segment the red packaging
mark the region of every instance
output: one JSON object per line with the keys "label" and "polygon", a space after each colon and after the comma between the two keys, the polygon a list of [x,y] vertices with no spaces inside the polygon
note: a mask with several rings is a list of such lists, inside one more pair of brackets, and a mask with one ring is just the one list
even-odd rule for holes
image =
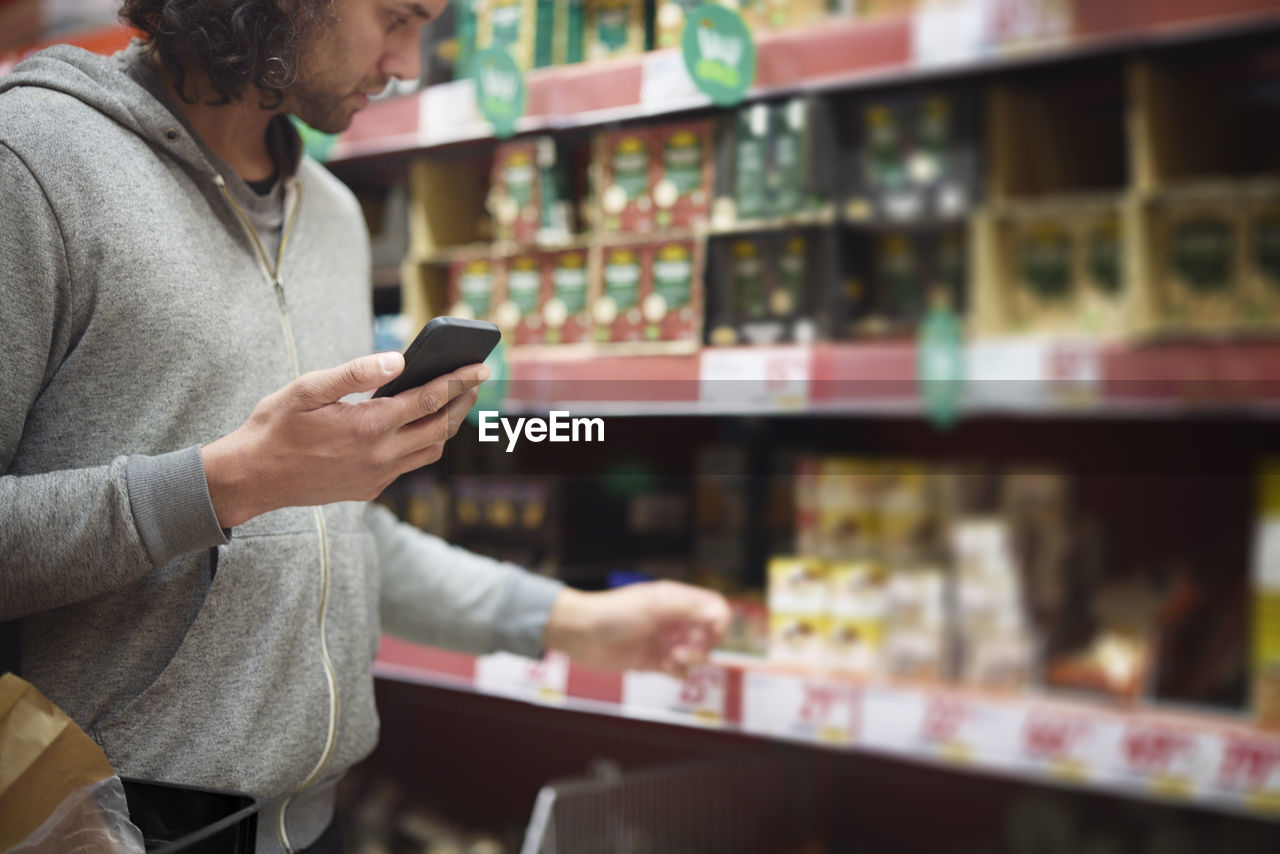
{"label": "red packaging", "polygon": [[488,206],[494,225],[494,233],[498,240],[531,243],[536,239],[540,225],[540,186],[536,141],[522,140],[497,145],[494,157]]}
{"label": "red packaging", "polygon": [[645,320],[645,340],[657,341],[698,343],[701,337],[703,310],[703,290],[700,242],[692,240],[661,241],[645,248],[643,260],[648,272],[642,279],[647,288],[642,297],[642,310]]}
{"label": "red packaging", "polygon": [[596,192],[596,229],[607,232],[644,233],[653,229],[652,166],[656,137],[651,129],[642,128],[630,130],[603,132],[596,137],[594,173],[597,177]]}
{"label": "red packaging", "polygon": [[474,258],[454,260],[450,265],[448,292],[449,315],[459,317],[481,319],[489,319],[500,304],[501,265],[487,257],[479,256]]}
{"label": "red packaging", "polygon": [[658,228],[691,227],[705,223],[709,218],[713,191],[714,169],[714,130],[710,120],[664,125],[655,130],[655,150],[651,159],[655,224]]}
{"label": "red packaging", "polygon": [[634,342],[644,340],[645,325],[641,309],[641,301],[650,289],[646,279],[651,267],[645,263],[643,247],[639,245],[604,247],[600,271],[600,279],[592,307],[596,341],[602,342]]}
{"label": "red packaging", "polygon": [[498,323],[507,339],[517,346],[541,343],[543,330],[540,308],[546,299],[544,292],[544,258],[537,253],[522,253],[507,259],[504,293],[505,299],[498,314]]}
{"label": "red packaging", "polygon": [[544,255],[541,314],[543,341],[548,344],[571,344],[586,342],[590,325],[588,300],[590,271],[587,252],[583,250],[564,250]]}

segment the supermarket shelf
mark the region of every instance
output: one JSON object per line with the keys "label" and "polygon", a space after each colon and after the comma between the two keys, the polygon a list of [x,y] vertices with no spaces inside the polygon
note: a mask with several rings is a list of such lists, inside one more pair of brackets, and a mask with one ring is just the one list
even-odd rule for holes
{"label": "supermarket shelf", "polygon": [[709,665],[695,669],[685,681],[653,673],[611,674],[575,665],[556,653],[539,662],[507,654],[473,657],[417,646],[385,637],[374,672],[379,678],[464,690],[591,713],[732,732],[811,745],[820,748],[885,756],[942,768],[1098,790],[1280,820],[1280,734],[1263,732],[1240,718],[1220,713],[1139,708],[1127,710],[1099,702],[1061,699],[1040,694],[994,695],[949,688],[860,682],[775,667],[759,660],[717,655]]}
{"label": "supermarket shelf", "polygon": [[[788,93],[879,85],[1098,54],[1163,46],[1257,31],[1280,24],[1280,11],[1272,0],[1180,0],[1176,4],[1154,0],[1118,4],[1107,0],[1074,0],[1059,32],[1032,34],[1001,32],[989,22],[974,32],[924,12],[913,16],[870,21],[834,19],[813,29],[759,35],[757,79],[749,98],[755,99]],[[678,50],[663,50],[609,61],[532,70],[527,76],[528,105],[517,132],[547,132],[671,114],[710,106],[710,100],[692,88]],[[333,152],[334,162],[362,160],[493,138],[489,127],[479,114],[470,80],[433,86],[414,95],[377,102],[356,116],[353,126],[338,139]],[[945,49],[936,50],[939,34]]]}
{"label": "supermarket shelf", "polygon": [[[556,408],[584,415],[887,414],[915,415],[923,412],[913,340],[890,340],[810,346],[709,348],[688,355],[611,355],[583,347],[533,348],[512,351],[506,411],[543,413]],[[1280,341],[1127,345],[1087,340],[1013,338],[976,341],[968,346],[964,414],[1051,414],[1086,417],[1165,416],[1236,413],[1269,417],[1280,413]]]}

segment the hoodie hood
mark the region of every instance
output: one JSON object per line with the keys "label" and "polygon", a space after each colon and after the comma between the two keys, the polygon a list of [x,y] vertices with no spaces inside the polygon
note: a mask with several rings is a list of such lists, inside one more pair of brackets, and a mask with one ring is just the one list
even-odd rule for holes
{"label": "hoodie hood", "polygon": [[[145,46],[136,41],[114,56],[104,56],[68,45],[55,46],[39,52],[16,66],[12,72],[0,78],[0,94],[19,87],[44,88],[74,97],[181,162],[196,174],[212,177],[217,174],[232,175],[231,170],[200,141],[165,88],[158,73],[149,63]],[[282,175],[295,174],[302,155],[301,137],[285,116],[276,116],[268,132],[268,141]]]}

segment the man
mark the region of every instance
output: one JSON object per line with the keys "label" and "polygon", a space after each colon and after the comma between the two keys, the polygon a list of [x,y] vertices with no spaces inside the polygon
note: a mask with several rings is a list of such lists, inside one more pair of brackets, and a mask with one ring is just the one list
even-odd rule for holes
{"label": "man", "polygon": [[269,801],[260,818],[258,852],[300,851],[330,833],[335,782],[377,739],[371,670],[381,631],[476,653],[504,649],[533,656],[555,648],[596,666],[681,669],[702,657],[726,625],[725,602],[709,592],[665,583],[588,595],[449,546],[401,523],[369,501],[398,475],[437,460],[487,373],[476,365],[394,398],[345,402],[386,382],[404,367],[399,354],[370,354],[369,245],[351,192],[302,154],[287,112],[324,131],[339,131],[391,77],[416,77],[418,31],[446,2],[385,0],[127,0],[122,13],[150,39],[111,59],[64,47],[37,54],[0,81],[0,472],[0,617],[21,635],[20,671],[98,740],[121,775],[250,792]]}

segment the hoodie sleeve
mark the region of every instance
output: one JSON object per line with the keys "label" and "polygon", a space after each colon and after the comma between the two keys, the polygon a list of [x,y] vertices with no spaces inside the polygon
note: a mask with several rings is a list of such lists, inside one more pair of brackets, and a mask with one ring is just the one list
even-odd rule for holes
{"label": "hoodie sleeve", "polygon": [[131,582],[177,555],[228,542],[212,510],[198,446],[154,457],[120,456],[102,465],[88,468],[17,475],[10,472],[23,442],[40,442],[40,436],[24,434],[28,414],[73,343],[73,295],[60,224],[38,181],[18,154],[0,141],[0,254],[0,444],[0,620],[6,620],[88,599]]}
{"label": "hoodie sleeve", "polygon": [[553,602],[564,585],[557,581],[535,575],[513,565],[486,558],[449,544],[397,519],[388,509],[372,503],[368,510],[368,523],[375,536],[381,569],[381,614],[384,632],[406,640],[476,654],[504,651],[539,658],[543,653],[542,640]]}

